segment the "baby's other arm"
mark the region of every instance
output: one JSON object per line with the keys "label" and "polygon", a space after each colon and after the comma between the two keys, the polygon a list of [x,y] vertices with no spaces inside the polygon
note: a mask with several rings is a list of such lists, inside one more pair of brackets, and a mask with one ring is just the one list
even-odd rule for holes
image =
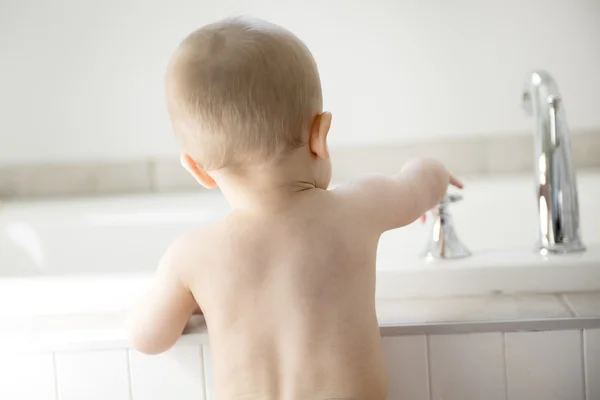
{"label": "baby's other arm", "polygon": [[128,320],[128,332],[131,346],[141,352],[148,354],[156,354],[167,350],[172,347],[181,335],[185,326],[192,314],[198,312],[199,308],[191,292],[182,280],[181,271],[184,266],[186,255],[186,239],[180,239],[172,244],[160,261],[155,277],[147,293],[134,307],[131,311]]}
{"label": "baby's other arm", "polygon": [[410,224],[420,217],[423,213],[432,208],[442,200],[449,183],[461,189],[463,184],[452,176],[439,161],[428,158],[420,158],[409,161],[405,164],[399,173],[391,177],[380,175],[368,175],[336,189],[360,215],[365,215],[365,221],[377,231],[381,232]]}

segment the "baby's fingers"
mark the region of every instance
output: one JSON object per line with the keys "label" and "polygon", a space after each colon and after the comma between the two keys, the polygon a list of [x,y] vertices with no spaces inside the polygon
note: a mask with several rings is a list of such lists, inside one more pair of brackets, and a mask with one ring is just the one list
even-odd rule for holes
{"label": "baby's fingers", "polygon": [[454,186],[460,189],[463,189],[464,187],[463,183],[458,179],[451,174],[450,175],[450,179],[449,183],[453,186]]}

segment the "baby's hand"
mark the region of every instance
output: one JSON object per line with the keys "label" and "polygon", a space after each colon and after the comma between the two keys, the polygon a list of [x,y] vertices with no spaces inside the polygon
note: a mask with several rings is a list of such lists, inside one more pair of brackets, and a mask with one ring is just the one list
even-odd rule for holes
{"label": "baby's hand", "polygon": [[451,173],[449,176],[449,184],[459,189],[463,189],[464,187],[463,183],[453,175]]}
{"label": "baby's hand", "polygon": [[[463,189],[464,187],[463,183],[453,175],[451,174],[450,174],[449,184],[459,189]],[[420,217],[420,219],[421,223],[425,223],[427,219],[426,213]],[[431,210],[432,211],[436,210],[435,209],[435,208]]]}

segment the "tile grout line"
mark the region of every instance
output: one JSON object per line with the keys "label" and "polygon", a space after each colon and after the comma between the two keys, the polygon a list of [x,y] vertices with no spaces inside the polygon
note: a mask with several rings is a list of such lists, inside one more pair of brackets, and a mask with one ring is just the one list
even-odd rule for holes
{"label": "tile grout line", "polygon": [[571,315],[569,316],[574,317],[578,317],[577,313],[574,307],[570,301],[569,302],[568,298],[566,294],[559,294],[557,296],[560,302],[567,310]]}
{"label": "tile grout line", "polygon": [[537,331],[541,330],[546,331],[557,331],[587,329],[600,329],[600,317],[577,317],[568,316],[564,317],[541,317],[537,319],[507,320],[478,321],[464,322],[441,322],[421,323],[397,325],[385,325],[380,326],[381,337],[392,337],[421,335],[425,334],[436,335],[476,333],[505,332]]}
{"label": "tile grout line", "polygon": [[53,373],[54,377],[54,384],[55,400],[59,400],[58,378],[57,366],[56,359],[56,352],[52,352]]}
{"label": "tile grout line", "polygon": [[426,368],[427,388],[428,400],[432,400],[432,386],[431,373],[430,350],[430,335],[424,335],[425,343],[425,352]]}
{"label": "tile grout line", "polygon": [[[210,383],[208,378],[209,378],[208,374],[210,366],[209,365],[209,361],[211,361],[207,359],[207,353],[206,348],[210,345],[206,344],[202,344],[203,358],[204,380],[204,386],[206,394],[206,400],[215,400],[212,398],[211,391],[208,386],[213,384],[212,380]],[[210,351],[210,348],[208,348],[208,351]],[[214,387],[212,389],[214,392]]]}
{"label": "tile grout line", "polygon": [[157,171],[157,163],[156,159],[150,159],[146,161],[147,175],[149,192],[158,192]]}
{"label": "tile grout line", "polygon": [[132,400],[134,399],[133,394],[131,371],[131,363],[130,361],[131,353],[130,349],[126,348],[125,347],[126,355],[127,377],[129,378],[127,379],[128,383],[129,399]]}
{"label": "tile grout line", "polygon": [[202,367],[203,383],[203,392],[204,400],[208,400],[207,386],[206,377],[206,372],[204,354],[204,349],[202,344],[200,344],[199,347],[199,351],[200,359]]}
{"label": "tile grout line", "polygon": [[583,372],[582,374],[584,390],[584,400],[589,400],[589,385],[587,360],[586,351],[587,346],[586,337],[586,330],[582,328],[581,333],[581,341],[582,363]]}
{"label": "tile grout line", "polygon": [[503,370],[503,374],[505,390],[505,400],[509,400],[509,396],[508,375],[507,359],[506,344],[506,332],[502,332],[502,340],[503,358],[503,362],[504,366]]}

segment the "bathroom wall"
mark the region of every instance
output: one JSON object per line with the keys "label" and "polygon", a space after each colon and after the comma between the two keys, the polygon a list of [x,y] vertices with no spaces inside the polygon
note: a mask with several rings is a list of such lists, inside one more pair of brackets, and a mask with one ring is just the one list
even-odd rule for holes
{"label": "bathroom wall", "polygon": [[0,0],[0,165],[60,161],[144,159],[175,154],[178,148],[171,134],[162,96],[162,78],[168,57],[182,37],[196,27],[222,17],[243,13],[258,16],[284,25],[304,39],[318,60],[322,75],[326,108],[335,112],[331,138],[334,145],[372,144],[471,135],[527,134],[529,124],[519,106],[521,84],[527,71],[541,66],[552,72],[562,87],[571,127],[576,131],[600,129],[600,2],[596,0],[491,0],[483,2],[474,0],[445,1],[441,0],[283,1],[268,0],[238,1],[175,0],[171,1],[111,0],[99,2],[71,0]]}

